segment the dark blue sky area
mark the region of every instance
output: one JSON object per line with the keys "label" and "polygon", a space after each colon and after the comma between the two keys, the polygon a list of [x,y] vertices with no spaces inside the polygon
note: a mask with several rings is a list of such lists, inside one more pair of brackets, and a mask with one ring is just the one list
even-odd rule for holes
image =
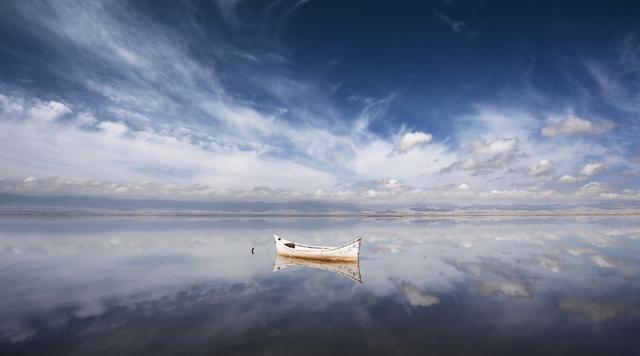
{"label": "dark blue sky area", "polygon": [[[399,2],[379,1],[355,1],[341,2],[319,1],[305,4],[287,26],[283,40],[290,49],[295,67],[301,72],[323,72],[330,81],[343,84],[341,90],[379,97],[391,91],[401,91],[403,99],[396,102],[399,109],[414,116],[419,126],[418,116],[427,115],[458,114],[469,102],[526,101],[525,93],[517,94],[529,85],[549,95],[544,105],[573,103],[580,90],[570,80],[578,80],[589,89],[594,85],[583,69],[583,60],[615,60],[617,43],[637,29],[640,7],[632,2],[538,1],[523,2],[505,1]],[[457,30],[447,21],[459,23]],[[597,107],[598,102],[585,104]]]}

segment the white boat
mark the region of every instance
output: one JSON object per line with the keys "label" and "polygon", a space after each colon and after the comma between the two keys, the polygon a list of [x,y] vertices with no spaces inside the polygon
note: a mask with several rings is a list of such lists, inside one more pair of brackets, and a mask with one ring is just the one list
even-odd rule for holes
{"label": "white boat", "polygon": [[340,261],[324,260],[304,258],[287,256],[277,255],[273,271],[275,272],[292,266],[313,268],[325,270],[344,276],[362,285],[359,263],[359,260]]}
{"label": "white boat", "polygon": [[278,254],[280,255],[303,258],[327,260],[346,261],[351,261],[358,260],[361,241],[361,237],[354,241],[339,247],[327,247],[298,244],[274,234],[274,237]]}

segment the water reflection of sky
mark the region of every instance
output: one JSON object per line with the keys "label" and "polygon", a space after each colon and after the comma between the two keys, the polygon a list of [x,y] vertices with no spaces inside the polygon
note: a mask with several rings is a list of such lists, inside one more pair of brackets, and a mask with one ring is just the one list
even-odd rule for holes
{"label": "water reflection of sky", "polygon": [[[640,308],[640,221],[619,218],[605,220],[551,219],[490,221],[439,221],[319,219],[219,220],[123,219],[0,220],[0,354],[284,354],[326,354],[330,353],[407,354],[640,354]],[[336,245],[364,235],[360,265],[363,285],[330,271],[296,266],[272,272],[275,259],[271,236],[274,231],[301,243]]]}

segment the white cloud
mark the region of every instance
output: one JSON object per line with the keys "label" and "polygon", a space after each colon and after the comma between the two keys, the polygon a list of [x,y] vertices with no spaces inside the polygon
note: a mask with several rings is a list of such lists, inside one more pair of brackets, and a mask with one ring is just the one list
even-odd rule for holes
{"label": "white cloud", "polygon": [[389,189],[404,189],[404,186],[399,180],[395,179],[383,179],[375,181],[378,188]]}
{"label": "white cloud", "polygon": [[434,305],[441,303],[439,299],[436,295],[428,293],[420,289],[412,283],[405,281],[396,282],[398,288],[400,292],[407,300],[412,306],[428,307]]}
{"label": "white cloud", "polygon": [[120,122],[116,122],[104,121],[97,125],[100,128],[106,133],[109,135],[115,136],[119,136],[124,134],[128,131],[128,127],[124,124]]}
{"label": "white cloud", "polygon": [[508,152],[512,151],[518,146],[518,140],[517,136],[512,138],[499,138],[489,142],[485,140],[476,140],[471,143],[469,148],[472,154],[485,155],[494,155]]}
{"label": "white cloud", "polygon": [[514,298],[531,298],[532,294],[528,288],[523,284],[518,282],[506,281],[501,281],[481,281],[478,286],[480,293],[486,295],[495,296],[499,294]]}
{"label": "white cloud", "polygon": [[512,151],[508,151],[494,155],[494,156],[487,159],[481,160],[473,156],[467,157],[464,160],[458,161],[444,168],[439,172],[444,173],[450,173],[455,170],[471,172],[471,176],[481,176],[491,174],[497,171],[508,168],[518,162],[522,158],[527,155],[515,149]]}
{"label": "white cloud", "polygon": [[275,188],[285,188],[306,191],[310,189],[326,188],[336,184],[336,180],[328,174],[285,159],[263,157],[252,151],[215,152],[175,137],[157,133],[150,129],[143,131],[131,131],[122,123],[103,121],[98,126],[102,130],[90,131],[67,125],[33,125],[0,120],[0,159],[6,172],[10,172],[12,177],[39,176],[58,176],[79,180],[91,180],[102,177],[114,180],[131,182],[161,179],[164,183],[179,182],[184,185],[198,182],[220,187],[231,187],[243,189],[265,184]]}
{"label": "white cloud", "polygon": [[468,157],[461,161],[460,161],[457,167],[458,169],[465,170],[475,170],[479,168],[480,166],[480,162],[479,164],[478,160],[473,157]]}
{"label": "white cloud", "polygon": [[32,176],[25,178],[23,182],[26,185],[33,184],[37,182],[37,178]]}
{"label": "white cloud", "polygon": [[[50,178],[4,179],[0,180],[0,192],[70,195],[120,196],[129,198],[160,197],[175,199],[273,199],[278,200],[305,199],[317,199],[333,201],[392,204],[403,203],[408,204],[429,202],[462,204],[477,203],[492,203],[499,204],[525,201],[529,203],[572,203],[621,199],[630,200],[640,200],[640,192],[615,193],[599,184],[591,184],[573,194],[564,194],[550,190],[524,189],[511,189],[486,191],[482,190],[471,190],[467,183],[430,188],[417,188],[392,179],[373,181],[366,184],[347,186],[327,184],[321,180],[330,178],[297,171],[296,174],[304,176],[300,180],[291,179],[292,184],[279,185],[271,175],[267,174],[252,181],[250,177],[237,176],[237,180],[244,179],[241,185],[224,177],[215,177],[210,184],[169,183],[160,181],[143,181],[140,174],[135,179],[116,181],[105,181],[84,178],[74,179],[54,177]],[[320,182],[325,188],[308,191],[309,181]],[[95,168],[98,173],[108,172],[110,167]],[[256,186],[244,189],[234,188],[240,186],[248,186],[253,182]],[[131,164],[125,160],[123,164]]]}
{"label": "white cloud", "polygon": [[81,112],[76,116],[75,120],[79,126],[91,126],[97,123],[98,121],[96,117],[92,114],[87,112]]}
{"label": "white cloud", "polygon": [[408,132],[403,135],[396,147],[396,151],[400,153],[405,153],[420,145],[431,143],[432,139],[432,135],[428,133],[421,132]]}
{"label": "white cloud", "polygon": [[3,117],[14,117],[16,113],[22,114],[25,110],[23,102],[17,98],[10,96],[0,94],[0,111]]}
{"label": "white cloud", "polygon": [[[534,112],[524,111],[508,107],[480,106],[477,111],[459,119],[459,126],[452,136],[462,145],[477,141],[481,137],[488,143],[495,138],[498,132],[502,138],[518,138],[518,143],[514,149],[500,157],[494,157],[490,160],[479,157],[465,157],[453,167],[444,171],[449,174],[453,174],[452,178],[463,180],[473,185],[475,190],[505,190],[518,189],[531,183],[528,179],[530,168],[541,159],[547,159],[554,162],[554,171],[571,172],[580,164],[588,160],[599,159],[607,160],[609,165],[619,161],[621,165],[625,161],[616,153],[619,149],[616,144],[600,140],[573,140],[570,145],[564,140],[553,140],[541,139],[539,133],[542,117],[536,116]],[[470,176],[464,176],[467,171]]]}
{"label": "white cloud", "polygon": [[571,115],[559,120],[551,121],[548,126],[542,128],[541,132],[542,136],[551,137],[562,135],[585,134],[602,134],[614,128],[615,124],[611,121],[603,121],[599,123],[594,123],[590,121],[573,115]]}
{"label": "white cloud", "polygon": [[597,195],[606,193],[610,192],[610,189],[607,184],[599,182],[590,182],[582,186],[579,190],[579,194],[588,195]]}
{"label": "white cloud", "polygon": [[529,171],[529,174],[533,176],[539,176],[548,174],[552,172],[555,166],[555,164],[552,160],[544,159],[536,163],[532,166],[531,167]]}
{"label": "white cloud", "polygon": [[359,144],[352,143],[353,155],[343,163],[344,167],[348,167],[351,172],[350,182],[383,179],[388,177],[392,174],[393,178],[412,185],[419,185],[424,184],[426,178],[435,175],[440,170],[454,162],[458,158],[456,153],[449,151],[446,145],[439,143],[417,146],[403,154],[388,154],[395,150],[395,145],[388,141],[372,136],[369,141]]}
{"label": "white cloud", "polygon": [[544,256],[537,256],[536,258],[539,263],[545,268],[554,273],[559,273],[566,269],[565,268],[564,264],[557,258],[556,257]]}
{"label": "white cloud", "polygon": [[618,267],[618,264],[613,259],[597,254],[593,254],[595,255],[590,256],[590,259],[597,265],[602,268],[614,268]]}
{"label": "white cloud", "polygon": [[50,122],[55,120],[66,114],[73,112],[70,107],[62,103],[54,101],[48,101],[50,102],[43,103],[29,109],[27,113],[29,118],[39,121],[46,122]]}
{"label": "white cloud", "polygon": [[577,177],[570,175],[563,175],[556,181],[559,183],[569,184],[577,182],[583,179],[581,177]]}
{"label": "white cloud", "polygon": [[565,298],[560,300],[559,304],[560,308],[567,312],[578,316],[595,323],[601,323],[616,317],[624,313],[628,313],[634,309],[627,305],[612,303],[603,303],[586,300]]}
{"label": "white cloud", "polygon": [[[579,172],[577,176],[566,174],[558,178],[557,181],[559,183],[566,184],[570,184],[585,180],[585,179],[603,171],[606,169],[606,165],[600,162],[592,162],[585,165]],[[587,184],[588,187],[591,183]]]}
{"label": "white cloud", "polygon": [[605,170],[606,166],[602,163],[598,162],[587,163],[580,171],[579,174],[580,176],[589,177],[601,172]]}
{"label": "white cloud", "polygon": [[[139,127],[145,120],[130,126],[125,122],[101,121],[88,113],[88,120],[36,122],[23,115],[32,107],[40,107],[43,103],[33,99],[5,97],[13,109],[9,110],[6,105],[0,108],[3,113],[0,123],[0,158],[8,178],[19,178],[19,182],[8,180],[3,183],[2,192],[50,192],[124,196],[203,197],[262,197],[290,199],[314,198],[361,201],[452,202],[468,202],[559,201],[587,199],[636,199],[640,196],[634,191],[617,193],[608,187],[590,185],[578,190],[575,195],[566,195],[538,187],[519,188],[499,182],[493,187],[475,176],[510,167],[526,156],[518,150],[519,139],[498,139],[474,146],[482,153],[502,152],[486,159],[469,156],[460,161],[458,153],[442,143],[421,144],[400,155],[388,155],[394,150],[393,137],[387,140],[362,131],[340,135],[312,128],[297,130],[272,118],[264,118],[259,111],[245,110],[256,123],[256,130],[243,132],[247,140],[259,140],[263,128],[268,137],[279,131],[284,139],[294,143],[297,151],[324,158],[347,175],[347,181],[333,170],[326,171],[295,162],[288,157],[276,158],[263,153],[269,151],[267,147],[240,149],[236,146],[220,146],[211,142],[210,134],[183,126]],[[458,185],[437,185],[438,172],[453,166],[446,180],[465,181]],[[542,172],[550,166],[542,160],[530,166],[532,172]],[[61,176],[58,180],[44,179],[21,181],[30,176],[44,177]],[[356,180],[373,182],[362,186],[344,184]],[[264,194],[252,189],[256,186],[267,186],[270,190]],[[24,117],[25,121],[15,121],[13,117]],[[598,171],[600,166],[596,164],[590,171]],[[152,184],[140,184],[145,181],[157,181]],[[391,171],[394,178],[387,178]]]}

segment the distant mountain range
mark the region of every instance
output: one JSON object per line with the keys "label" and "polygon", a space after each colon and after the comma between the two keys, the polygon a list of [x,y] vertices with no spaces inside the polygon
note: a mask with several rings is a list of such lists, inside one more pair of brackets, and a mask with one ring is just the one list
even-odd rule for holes
{"label": "distant mountain range", "polygon": [[575,205],[551,204],[545,205],[525,204],[503,205],[471,205],[465,206],[443,205],[362,205],[351,203],[324,201],[290,201],[278,202],[256,201],[197,201],[138,199],[123,199],[87,196],[52,196],[7,194],[3,192],[0,196],[0,215],[50,213],[89,213],[93,215],[106,214],[141,214],[150,215],[157,214],[164,215],[168,214],[187,215],[214,214],[279,215],[365,215],[380,216],[411,215],[473,215],[477,214],[486,215],[494,214],[499,215],[520,212],[526,215],[544,213],[591,213],[599,211],[615,212],[620,211],[640,211],[640,202],[620,202],[591,205]]}

